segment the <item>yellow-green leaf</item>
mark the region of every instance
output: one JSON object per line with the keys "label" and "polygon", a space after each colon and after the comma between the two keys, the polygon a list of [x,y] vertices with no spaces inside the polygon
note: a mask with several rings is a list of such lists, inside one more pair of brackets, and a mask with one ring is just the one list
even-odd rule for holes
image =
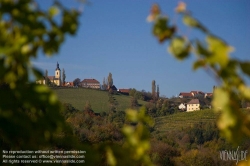
{"label": "yellow-green leaf", "polygon": [[54,6],[52,6],[51,8],[50,6],[48,13],[50,17],[52,17],[56,16],[59,12],[59,11],[58,7]]}
{"label": "yellow-green leaf", "polygon": [[206,33],[207,31],[207,30],[203,25],[202,26],[200,22],[191,16],[186,14],[186,15],[183,16],[183,22],[188,26],[200,29],[201,30]]}
{"label": "yellow-green leaf", "polygon": [[212,64],[218,64],[222,67],[224,67],[228,64],[229,60],[229,54],[231,51],[232,50],[230,46],[225,43],[225,42],[218,38],[214,36],[210,35],[208,35],[206,39],[208,46],[208,51],[212,53],[211,54],[208,58],[207,56],[208,63],[209,62]]}
{"label": "yellow-green leaf", "polygon": [[189,43],[187,43],[186,39],[183,37],[175,37],[171,42],[168,48],[168,51],[177,58],[177,59],[182,60],[188,57],[189,56],[189,52],[191,47]]}
{"label": "yellow-green leaf", "polygon": [[225,106],[229,104],[229,93],[223,89],[222,88],[219,88],[215,89],[214,93],[214,97],[212,103],[213,106],[215,110],[220,110],[224,108]]}

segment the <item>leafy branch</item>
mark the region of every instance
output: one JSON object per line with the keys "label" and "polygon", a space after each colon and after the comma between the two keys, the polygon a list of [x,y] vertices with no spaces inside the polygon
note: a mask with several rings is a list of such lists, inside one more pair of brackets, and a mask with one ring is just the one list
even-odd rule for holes
{"label": "leafy branch", "polygon": [[196,59],[193,64],[193,69],[196,70],[203,67],[207,71],[211,71],[222,85],[215,90],[212,103],[213,109],[217,112],[222,112],[217,124],[222,134],[230,141],[236,144],[239,144],[243,137],[250,137],[250,117],[245,115],[240,108],[240,100],[250,101],[250,87],[248,87],[243,78],[245,76],[250,76],[250,69],[249,71],[250,61],[243,62],[236,59],[230,58],[229,53],[233,51],[233,47],[229,46],[225,41],[210,32],[201,22],[194,18],[186,8],[186,4],[181,1],[175,10],[182,18],[183,22],[187,27],[201,31],[206,36],[205,40],[195,39],[190,39],[183,35],[181,35],[176,31],[177,27],[176,25],[170,25],[170,21],[168,17],[164,16],[161,12],[160,8],[156,3],[152,6],[150,15],[148,17],[148,21],[153,22],[153,35],[157,38],[160,43],[167,41],[169,41],[168,52],[174,56],[177,60],[184,60],[192,54],[196,55]]}

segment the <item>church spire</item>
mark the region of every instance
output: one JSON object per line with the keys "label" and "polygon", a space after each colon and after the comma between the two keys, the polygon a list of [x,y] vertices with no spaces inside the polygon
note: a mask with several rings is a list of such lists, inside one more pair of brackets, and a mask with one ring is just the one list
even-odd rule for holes
{"label": "church spire", "polygon": [[60,70],[58,61],[57,63],[57,67],[56,70]]}

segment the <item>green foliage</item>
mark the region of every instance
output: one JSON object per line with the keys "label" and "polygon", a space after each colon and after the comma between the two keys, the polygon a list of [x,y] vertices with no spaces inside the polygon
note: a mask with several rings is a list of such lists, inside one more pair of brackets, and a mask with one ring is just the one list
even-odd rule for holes
{"label": "green foliage", "polygon": [[128,154],[132,160],[139,163],[143,163],[143,165],[152,165],[149,156],[147,152],[148,152],[150,148],[150,144],[148,140],[149,138],[149,133],[145,125],[148,124],[149,126],[154,125],[152,121],[149,117],[145,115],[145,108],[141,108],[139,111],[133,110],[127,110],[126,114],[128,121],[133,122],[131,123],[136,123],[136,126],[126,125],[123,127],[122,131],[126,138],[124,144],[124,148],[128,150]]}
{"label": "green foliage", "polygon": [[183,19],[184,24],[186,24],[188,26],[200,29],[201,30],[205,33],[207,32],[207,29],[203,26],[202,26],[200,22],[191,16],[186,14],[184,14]]}
{"label": "green foliage", "polygon": [[[67,133],[67,126],[60,114],[61,106],[54,93],[47,87],[29,82],[29,78],[32,73],[37,79],[43,78],[41,72],[31,66],[30,59],[36,57],[39,50],[48,55],[58,52],[60,46],[64,40],[65,34],[75,34],[78,26],[78,20],[79,13],[75,10],[69,10],[57,3],[47,11],[43,11],[32,0],[16,1],[1,0],[0,3],[0,65],[0,96],[1,100],[0,107],[0,117],[1,121],[0,126],[0,137],[9,149],[41,149],[51,144],[54,140],[58,138],[57,135],[63,131]],[[55,20],[55,16],[59,10],[62,14],[62,20]]]}
{"label": "green foliage", "polygon": [[[233,50],[233,48],[220,38],[214,35],[198,21],[198,20],[191,16],[190,12],[186,10],[186,4],[182,2],[177,6],[176,10],[183,18],[183,23],[190,27],[198,29],[202,31],[206,37],[202,42],[197,39],[188,39],[174,31],[169,37],[161,37],[165,35],[165,29],[169,29],[168,23],[169,25],[170,20],[162,17],[160,11],[157,13],[157,17],[152,17],[154,22],[153,28],[154,30],[153,34],[162,42],[170,39],[170,43],[168,51],[178,59],[182,60],[188,57],[188,55],[192,53],[196,54],[197,59],[193,65],[193,69],[204,68],[213,72],[216,79],[222,82],[220,87],[216,89],[212,103],[215,110],[222,114],[218,120],[218,126],[224,136],[229,140],[237,144],[242,138],[246,136],[250,137],[250,119],[241,112],[240,107],[240,99],[250,101],[250,88],[244,83],[242,74],[248,76],[250,75],[249,64],[250,62],[242,62],[236,59],[232,59],[229,55]],[[152,12],[151,10],[151,15],[156,15]],[[192,49],[189,48],[192,44]],[[195,44],[192,42],[195,41]]]}

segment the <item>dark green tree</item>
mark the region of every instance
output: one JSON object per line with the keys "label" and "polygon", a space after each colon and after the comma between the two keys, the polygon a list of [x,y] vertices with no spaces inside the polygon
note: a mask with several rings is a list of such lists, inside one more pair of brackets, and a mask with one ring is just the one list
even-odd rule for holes
{"label": "dark green tree", "polygon": [[159,89],[159,85],[157,85],[157,101],[159,98],[160,93]]}
{"label": "dark green tree", "polygon": [[45,73],[45,85],[49,85],[48,70],[46,68]]}
{"label": "dark green tree", "polygon": [[78,78],[76,78],[73,82],[74,87],[75,86],[79,86],[81,80]]}
{"label": "dark green tree", "polygon": [[152,82],[152,98],[155,104],[156,98],[156,84],[154,83],[156,83],[154,79]]}
{"label": "dark green tree", "polygon": [[62,76],[62,81],[63,85],[65,85],[66,75],[64,68],[63,67]]}

